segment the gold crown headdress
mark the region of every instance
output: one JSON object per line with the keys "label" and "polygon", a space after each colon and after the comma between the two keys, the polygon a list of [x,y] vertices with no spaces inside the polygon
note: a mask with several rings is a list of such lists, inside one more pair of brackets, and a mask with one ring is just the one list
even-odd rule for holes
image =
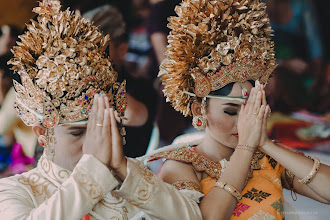
{"label": "gold crown headdress", "polygon": [[109,40],[109,35],[105,36],[89,21],[70,11],[61,11],[60,0],[43,0],[33,11],[38,14],[37,21],[33,20],[27,26],[27,31],[19,37],[21,41],[11,50],[15,57],[7,63],[14,65],[12,69],[20,75],[21,84],[15,81],[14,84],[17,94],[15,107],[23,121],[30,126],[39,121],[47,128],[52,128],[58,124],[77,122],[88,118],[91,109],[94,93],[101,93],[108,96],[111,103],[122,118],[127,105],[125,87],[125,82],[116,82],[118,74],[113,69],[109,60],[104,51]]}
{"label": "gold crown headdress", "polygon": [[[168,26],[171,30],[168,37],[167,56],[161,65],[159,74],[165,87],[164,94],[176,110],[182,112],[185,116],[191,115],[190,106],[193,96],[202,97],[212,97],[209,93],[217,90],[232,82],[244,82],[248,80],[258,80],[262,83],[266,83],[272,72],[276,66],[274,50],[274,44],[271,40],[272,30],[269,24],[269,19],[266,13],[266,6],[258,0],[183,0],[180,6],[176,6],[175,10],[178,16],[170,18]],[[245,98],[246,94],[243,94],[241,98]]]}

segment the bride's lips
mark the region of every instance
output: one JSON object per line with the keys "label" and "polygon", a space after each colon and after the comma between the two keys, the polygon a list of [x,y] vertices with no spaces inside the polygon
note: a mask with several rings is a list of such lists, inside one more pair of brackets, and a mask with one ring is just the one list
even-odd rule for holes
{"label": "bride's lips", "polygon": [[235,136],[237,138],[238,138],[238,134],[237,133],[232,135]]}

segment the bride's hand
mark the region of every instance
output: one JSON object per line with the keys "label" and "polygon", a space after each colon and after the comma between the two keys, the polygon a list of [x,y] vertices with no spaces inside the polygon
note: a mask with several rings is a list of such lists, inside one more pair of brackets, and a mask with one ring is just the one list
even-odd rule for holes
{"label": "bride's hand", "polygon": [[262,105],[265,105],[266,107],[262,124],[261,132],[262,132],[260,140],[259,147],[262,148],[266,143],[266,142],[270,141],[268,137],[267,128],[267,122],[271,112],[270,106],[268,105],[267,104],[265,92],[263,89]]}
{"label": "bride's hand", "polygon": [[262,133],[262,128],[266,106],[262,104],[263,87],[260,84],[256,83],[256,87],[252,88],[249,98],[246,105],[242,105],[239,115],[238,120],[237,126],[238,128],[239,140],[238,144],[247,145],[253,148],[257,148],[259,146],[260,140]]}

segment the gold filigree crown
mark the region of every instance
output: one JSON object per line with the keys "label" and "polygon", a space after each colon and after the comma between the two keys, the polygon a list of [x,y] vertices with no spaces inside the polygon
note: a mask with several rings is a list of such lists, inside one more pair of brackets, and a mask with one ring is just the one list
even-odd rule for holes
{"label": "gold filigree crown", "polygon": [[15,107],[23,121],[30,126],[39,121],[47,128],[52,128],[58,124],[77,122],[88,118],[92,105],[94,93],[101,93],[108,96],[111,104],[122,118],[127,105],[127,100],[125,88],[125,81],[121,83],[116,81],[118,76],[104,51],[109,41],[109,35],[105,36],[89,21],[70,11],[61,11],[61,6],[59,0],[43,0],[33,11],[37,14],[37,18],[27,25],[27,31],[19,37],[21,41],[11,50],[15,57],[7,63],[14,65],[12,69],[20,75],[21,83],[14,81],[15,89],[17,93]]}
{"label": "gold filigree crown", "polygon": [[257,0],[184,0],[181,4],[175,8],[178,17],[170,17],[168,26],[171,30],[168,39],[168,44],[166,52],[166,57],[161,65],[159,74],[164,86],[164,94],[176,110],[181,112],[186,116],[191,114],[190,105],[193,100],[192,95],[199,97],[206,97],[211,92],[219,89],[232,82],[244,82],[248,80],[258,80],[262,83],[266,83],[276,66],[274,50],[274,44],[271,40],[272,33],[273,31],[270,26],[265,4]]}

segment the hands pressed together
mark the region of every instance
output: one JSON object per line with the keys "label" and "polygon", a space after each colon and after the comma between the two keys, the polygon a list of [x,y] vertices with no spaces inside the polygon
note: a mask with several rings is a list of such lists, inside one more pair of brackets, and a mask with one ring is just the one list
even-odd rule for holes
{"label": "hands pressed together", "polygon": [[271,111],[269,105],[267,105],[265,92],[264,90],[264,86],[257,81],[256,80],[256,85],[251,91],[248,100],[246,104],[242,106],[239,114],[237,126],[238,128],[239,140],[238,145],[247,145],[255,149],[258,147],[263,146],[268,139],[267,132],[267,122],[268,116]]}
{"label": "hands pressed together", "polygon": [[108,97],[103,97],[97,94],[94,97],[93,104],[88,122],[87,129],[86,137],[83,146],[83,154],[88,154],[92,155],[108,167],[112,169],[117,173],[119,177],[125,178],[126,174],[126,167],[127,161],[123,153],[123,149],[122,138],[119,132],[114,114],[114,110],[110,106]]}

